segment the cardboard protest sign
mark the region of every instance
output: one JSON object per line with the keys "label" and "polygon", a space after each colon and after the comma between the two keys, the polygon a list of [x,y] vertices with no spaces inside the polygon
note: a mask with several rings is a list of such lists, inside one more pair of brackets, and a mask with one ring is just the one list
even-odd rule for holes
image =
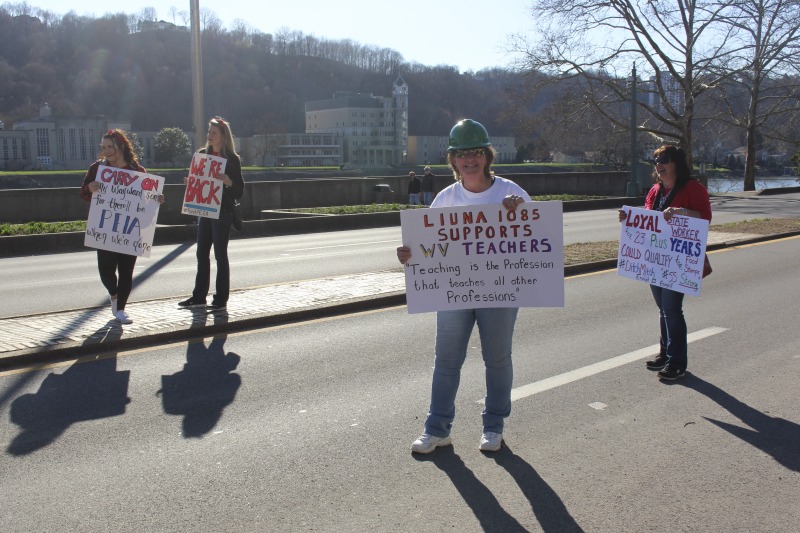
{"label": "cardboard protest sign", "polygon": [[193,156],[181,213],[215,219],[218,219],[221,206],[223,186],[223,181],[219,176],[225,174],[226,158],[196,152]]}
{"label": "cardboard protest sign", "polygon": [[703,219],[674,215],[667,223],[662,212],[622,206],[627,216],[621,224],[621,232],[618,255],[618,274],[631,279],[666,288],[689,295],[696,296],[700,294],[704,261],[708,234],[709,222]]}
{"label": "cardboard protest sign", "polygon": [[404,267],[408,309],[410,313],[457,309],[496,307],[564,307],[563,210],[561,202],[529,202],[518,206],[516,211],[508,211],[500,204],[427,209],[410,209],[401,211],[401,219],[403,243],[411,248],[412,257]]}
{"label": "cardboard protest sign", "polygon": [[165,178],[151,174],[101,165],[98,168],[96,180],[100,186],[100,190],[92,195],[84,242],[84,246],[138,256],[150,257],[159,208],[158,196],[162,194]]}

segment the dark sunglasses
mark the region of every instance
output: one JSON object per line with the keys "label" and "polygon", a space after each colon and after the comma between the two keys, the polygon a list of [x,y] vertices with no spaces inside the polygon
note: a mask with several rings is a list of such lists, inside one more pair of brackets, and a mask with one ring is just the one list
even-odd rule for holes
{"label": "dark sunglasses", "polygon": [[653,164],[666,164],[671,162],[674,160],[670,157],[666,156],[662,156],[655,159],[654,158]]}
{"label": "dark sunglasses", "polygon": [[473,149],[454,150],[453,153],[456,158],[478,157],[485,156],[486,153],[484,148],[477,148]]}

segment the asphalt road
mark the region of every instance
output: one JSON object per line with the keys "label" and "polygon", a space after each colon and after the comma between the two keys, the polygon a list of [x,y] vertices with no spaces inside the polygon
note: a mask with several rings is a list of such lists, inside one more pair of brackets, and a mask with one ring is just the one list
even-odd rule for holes
{"label": "asphalt road", "polygon": [[[232,240],[229,247],[233,289],[355,273],[399,269],[394,252],[400,238],[400,227],[252,239]],[[0,279],[4,280],[0,287],[0,318],[103,305],[107,303],[97,272],[95,251],[0,259]],[[193,286],[196,269],[195,250],[193,243],[156,247],[151,257],[137,260],[132,301],[143,301],[157,298],[189,296]],[[753,218],[797,216],[800,193],[775,196],[714,198],[714,221],[719,223]],[[564,213],[564,244],[618,239],[619,233],[616,209]]]}
{"label": "asphalt road", "polygon": [[410,455],[409,444],[420,432],[428,401],[434,331],[433,314],[408,315],[402,307],[117,354],[95,360],[0,374],[0,481],[4,532],[36,531],[481,532],[795,531],[800,521],[800,398],[796,384],[800,360],[798,238],[712,252],[714,273],[704,281],[702,297],[688,299],[685,308],[691,336],[689,376],[674,384],[660,384],[641,362],[654,352],[658,338],[656,313],[647,286],[607,272],[567,279],[564,309],[522,309],[516,329],[514,407],[505,432],[507,447],[499,453],[483,455],[477,450],[483,387],[478,335],[473,338],[458,398],[454,445],[422,458]]}

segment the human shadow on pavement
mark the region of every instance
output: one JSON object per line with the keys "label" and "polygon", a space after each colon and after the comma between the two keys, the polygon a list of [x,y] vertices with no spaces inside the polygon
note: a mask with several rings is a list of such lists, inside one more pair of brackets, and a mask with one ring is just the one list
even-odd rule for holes
{"label": "human shadow on pavement", "polygon": [[718,387],[694,375],[687,374],[686,378],[678,382],[684,386],[694,390],[706,396],[738,418],[750,428],[727,423],[704,416],[706,420],[748,443],[756,448],[773,457],[778,463],[795,472],[800,472],[800,424],[781,418],[770,416],[744,403]]}
{"label": "human shadow on pavement", "polygon": [[[111,312],[107,293],[96,306],[86,309],[58,328],[54,330],[48,339],[51,342],[57,342],[79,331],[98,317]],[[176,259],[194,244],[192,243],[186,243],[178,246],[162,258],[149,266],[133,278],[132,292],[142,283],[156,274],[156,273]],[[98,292],[104,291],[98,276]],[[136,303],[129,300],[130,304]]]}
{"label": "human shadow on pavement", "polygon": [[425,455],[413,454],[414,458],[421,462],[431,462],[446,474],[481,524],[481,530],[485,532],[507,533],[524,532],[529,531],[503,508],[491,490],[476,477],[473,471],[468,468],[459,455],[455,453],[453,446],[437,448],[435,452]]}
{"label": "human shadow on pavement", "polygon": [[547,532],[570,533],[583,533],[582,529],[571,515],[558,495],[541,477],[531,465],[512,451],[505,443],[500,451],[485,454],[507,471],[515,481],[529,502],[534,513],[543,531]]}
{"label": "human shadow on pavement", "polygon": [[[117,354],[88,358],[80,358],[62,373],[51,373],[47,375],[36,393],[23,394],[14,399],[10,406],[10,420],[21,427],[21,431],[10,443],[7,450],[8,454],[20,456],[32,453],[52,443],[74,423],[122,415],[131,401],[128,395],[130,371],[117,371]],[[99,334],[117,338],[122,331],[113,320]]]}
{"label": "human shadow on pavement", "polygon": [[[208,346],[202,341],[188,343],[186,361],[182,370],[170,375],[162,375],[162,386],[158,393],[162,398],[164,413],[183,416],[182,431],[184,438],[201,438],[215,427],[221,418],[225,408],[233,402],[241,383],[241,377],[234,372],[240,361],[240,356],[232,352],[225,353],[224,345],[228,335],[222,335],[213,338]],[[215,321],[228,319],[224,316],[215,317]]]}

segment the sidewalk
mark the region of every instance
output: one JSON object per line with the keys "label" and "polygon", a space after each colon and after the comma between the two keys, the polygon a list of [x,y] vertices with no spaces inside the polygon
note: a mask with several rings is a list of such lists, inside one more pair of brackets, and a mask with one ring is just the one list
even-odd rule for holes
{"label": "sidewalk", "polygon": [[[404,274],[399,270],[367,273],[310,280],[232,291],[227,310],[211,311],[205,308],[185,309],[178,307],[178,298],[163,299],[132,303],[125,308],[135,323],[123,326],[111,317],[110,306],[0,319],[0,368],[23,364],[47,363],[57,359],[67,359],[107,351],[137,348],[159,342],[177,341],[227,332],[287,323],[364,310],[405,304]],[[782,236],[767,236],[710,232],[707,249],[711,250],[751,242],[756,242]],[[617,260],[566,266],[565,276],[614,268]]]}

